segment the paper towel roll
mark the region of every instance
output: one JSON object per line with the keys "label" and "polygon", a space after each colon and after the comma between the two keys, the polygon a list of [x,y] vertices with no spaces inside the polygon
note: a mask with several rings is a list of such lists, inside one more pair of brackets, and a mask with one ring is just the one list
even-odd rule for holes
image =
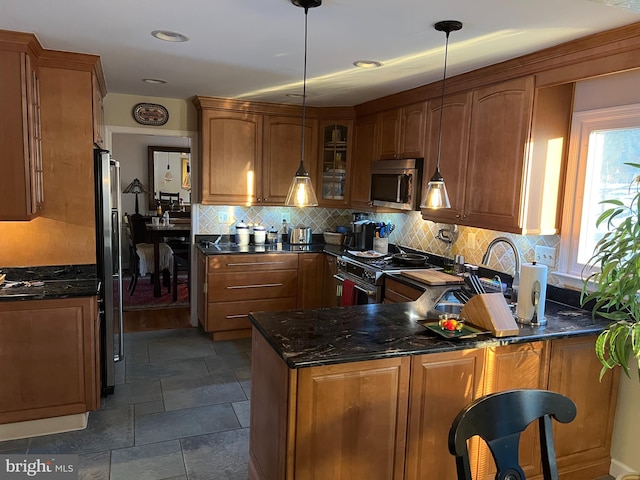
{"label": "paper towel roll", "polygon": [[547,266],[534,263],[532,264],[522,264],[520,272],[520,281],[516,313],[519,322],[528,324],[530,323],[543,324],[547,322],[544,319],[544,310],[546,298],[547,278]]}

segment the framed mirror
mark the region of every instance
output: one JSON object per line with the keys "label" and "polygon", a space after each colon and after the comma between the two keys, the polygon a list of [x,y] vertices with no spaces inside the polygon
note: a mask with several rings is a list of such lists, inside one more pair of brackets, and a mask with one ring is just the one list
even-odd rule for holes
{"label": "framed mirror", "polygon": [[180,204],[190,208],[191,200],[191,178],[190,169],[191,163],[190,148],[182,147],[148,146],[148,166],[150,191],[148,196],[149,200],[149,210],[153,212],[156,208],[156,201],[160,201],[163,206],[163,211],[167,209],[178,209]]}

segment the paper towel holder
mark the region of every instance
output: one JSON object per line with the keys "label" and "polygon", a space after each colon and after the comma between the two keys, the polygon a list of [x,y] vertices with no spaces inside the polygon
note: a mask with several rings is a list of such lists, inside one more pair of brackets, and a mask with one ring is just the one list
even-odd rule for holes
{"label": "paper towel holder", "polygon": [[541,288],[540,280],[536,280],[533,285],[531,296],[531,301],[534,308],[532,317],[530,320],[525,318],[517,317],[517,322],[521,324],[536,326],[542,326],[547,324],[547,320],[543,314],[540,318],[538,315],[538,306],[540,298]]}

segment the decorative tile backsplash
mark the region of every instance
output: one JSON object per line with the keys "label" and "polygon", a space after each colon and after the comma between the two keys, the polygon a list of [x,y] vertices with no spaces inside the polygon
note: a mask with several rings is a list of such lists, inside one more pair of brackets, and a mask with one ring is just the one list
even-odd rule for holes
{"label": "decorative tile backsplash", "polygon": [[[538,244],[559,249],[560,239],[559,235],[545,236],[526,236],[468,227],[457,227],[423,220],[420,211],[405,213],[370,214],[369,219],[395,225],[395,229],[390,236],[390,242],[443,256],[464,255],[466,263],[479,264],[490,242],[497,237],[506,237],[514,242],[520,253],[521,263],[530,263],[535,259],[534,249]],[[328,229],[333,231],[337,225],[350,225],[353,210],[322,208],[213,206],[198,205],[195,211],[198,221],[200,234],[233,234],[235,222],[257,223],[269,227],[281,228],[284,213],[290,217],[290,226],[304,225],[312,228],[313,233],[321,233]],[[487,264],[492,269],[513,275],[515,267],[515,261],[512,250],[503,244],[497,244]],[[447,252],[447,243],[437,238],[440,230],[444,236],[454,239],[450,252]],[[561,286],[559,280],[550,274],[547,282],[552,285]],[[219,213],[228,218],[228,222],[224,223],[219,222]]]}

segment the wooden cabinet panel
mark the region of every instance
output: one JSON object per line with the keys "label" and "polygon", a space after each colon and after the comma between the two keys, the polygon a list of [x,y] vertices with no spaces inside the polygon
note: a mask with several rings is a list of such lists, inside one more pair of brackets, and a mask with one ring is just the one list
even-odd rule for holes
{"label": "wooden cabinet panel", "polygon": [[414,287],[391,278],[386,277],[384,284],[384,303],[399,303],[415,301],[424,293],[424,290]]}
{"label": "wooden cabinet panel", "polygon": [[[464,210],[465,191],[467,179],[467,159],[471,113],[471,92],[445,97],[442,113],[442,123],[441,156],[440,170],[445,182],[451,205],[450,209],[423,210],[425,217],[435,222],[454,224],[460,223]],[[435,100],[428,103],[427,114],[427,133],[425,166],[423,180],[423,192],[421,198],[424,198],[427,185],[436,168],[438,155],[438,140],[440,128],[440,122],[441,100]]]}
{"label": "wooden cabinet panel", "polygon": [[424,158],[425,116],[425,101],[395,109],[382,112],[378,115],[377,121],[378,135],[378,159],[410,158]]}
{"label": "wooden cabinet panel", "polygon": [[0,377],[3,385],[0,391],[0,424],[81,413],[97,409],[100,401],[99,354],[99,329],[96,297],[91,297],[0,303]]}
{"label": "wooden cabinet panel", "polygon": [[287,310],[296,308],[296,297],[270,299],[246,300],[234,302],[223,302],[215,303],[215,306],[209,309],[205,331],[223,331],[245,329],[251,329],[251,323],[248,317],[250,312]]}
{"label": "wooden cabinet panel", "polygon": [[[261,193],[258,194],[258,201],[267,204],[284,204],[292,180],[299,166],[301,158],[301,117],[279,116],[265,116],[264,123],[264,133],[262,185]],[[305,119],[305,153],[304,162],[316,189],[318,184],[317,179],[317,119]]]}
{"label": "wooden cabinet panel", "polygon": [[321,253],[316,254],[298,254],[298,297],[297,308],[305,309],[312,308],[320,308],[326,306],[324,303],[325,259],[326,254]]}
{"label": "wooden cabinet panel", "polygon": [[261,115],[228,111],[204,109],[200,111],[201,153],[202,162],[200,179],[201,185],[201,204],[212,204],[250,205],[255,204],[259,195],[257,188],[261,181],[263,119]]}
{"label": "wooden cabinet panel", "polygon": [[0,74],[0,103],[4,111],[0,118],[0,147],[6,159],[3,163],[3,171],[0,180],[0,220],[29,220],[40,214],[44,205],[40,110],[39,76],[35,60],[27,52],[13,51],[0,51],[0,63],[2,67]]}
{"label": "wooden cabinet panel", "polygon": [[298,254],[294,253],[288,254],[286,253],[264,254],[254,254],[214,255],[208,256],[208,273],[223,272],[223,273],[238,272],[249,272],[279,270],[293,269],[297,269],[298,265]]}
{"label": "wooden cabinet panel", "polygon": [[600,364],[594,353],[595,337],[580,337],[580,338],[557,340],[552,343],[549,381],[548,389],[567,396],[575,402],[577,409],[577,415],[573,422],[566,424],[554,423],[554,441],[557,460],[560,471],[566,471],[567,475],[561,478],[573,480],[601,477],[609,472],[611,437],[616,405],[619,370],[610,371],[599,381]]}
{"label": "wooden cabinet panel", "polygon": [[370,182],[371,162],[375,159],[377,155],[375,151],[375,141],[376,125],[377,119],[375,115],[359,118],[356,123],[355,132],[353,173],[351,177],[350,203],[353,208],[359,208],[372,209],[372,204],[370,201]]}
{"label": "wooden cabinet panel", "polygon": [[251,335],[251,325],[247,315],[252,311],[269,311],[284,310],[296,308],[298,300],[298,254],[248,254],[214,255],[207,256],[200,251],[196,262],[198,283],[197,300],[197,310],[198,320],[206,332],[212,332],[212,340],[220,340],[245,337]]}
{"label": "wooden cabinet panel", "polygon": [[519,204],[526,145],[529,135],[531,115],[533,105],[534,81],[533,77],[526,77],[473,91],[472,118],[469,145],[469,155],[467,177],[467,195],[465,201],[465,213],[470,223],[488,228],[504,231],[519,224]]}
{"label": "wooden cabinet panel", "polygon": [[[447,442],[450,427],[457,414],[469,403],[483,394],[484,350],[468,350],[460,352],[450,352],[417,356],[412,358],[410,386],[410,404],[408,422],[409,428],[407,446],[406,480],[452,479],[457,477],[454,457],[449,454]],[[477,452],[472,458],[472,470],[476,462]],[[477,443],[470,451],[477,450]]]}
{"label": "wooden cabinet panel", "polygon": [[[487,375],[485,382],[485,394],[519,388],[546,389],[549,370],[549,345],[545,342],[530,343],[497,347],[487,349],[487,363],[493,366],[492,375]],[[527,478],[534,478],[534,475],[541,475],[539,437],[537,422],[533,422],[522,435],[520,440],[519,461]],[[496,469],[488,448],[482,443],[477,478],[491,480],[495,478]]]}
{"label": "wooden cabinet panel", "polygon": [[297,270],[277,270],[270,272],[246,272],[209,274],[208,279],[208,301],[220,302],[289,297],[296,297],[298,288],[297,274]]}
{"label": "wooden cabinet panel", "polygon": [[295,479],[350,479],[361,478],[387,480],[403,478],[407,404],[408,400],[409,357],[308,368],[298,370],[298,387],[296,428]]}

